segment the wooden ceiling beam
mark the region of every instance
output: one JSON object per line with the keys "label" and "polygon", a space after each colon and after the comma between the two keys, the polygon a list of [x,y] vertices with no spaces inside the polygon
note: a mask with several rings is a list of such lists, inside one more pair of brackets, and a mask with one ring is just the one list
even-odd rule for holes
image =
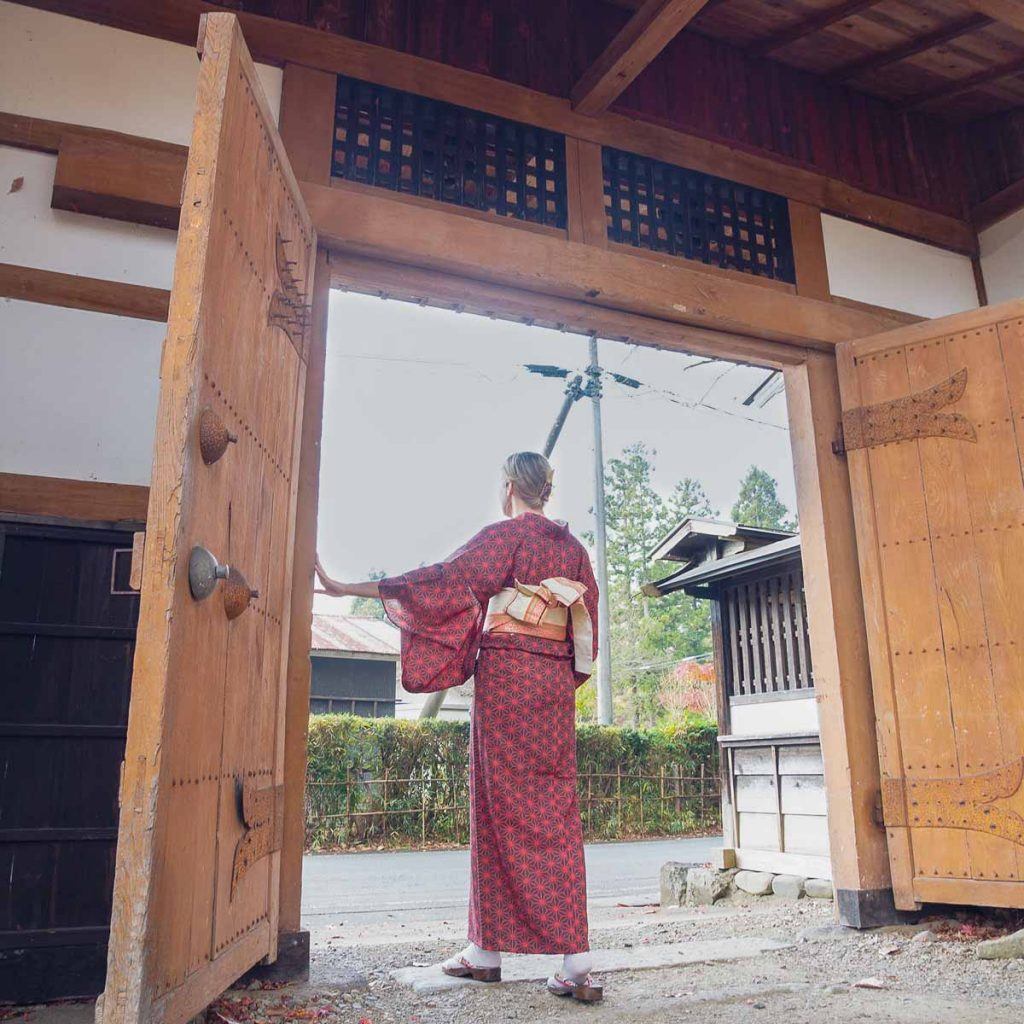
{"label": "wooden ceiling beam", "polygon": [[837,6],[826,9],[770,35],[747,48],[747,52],[755,56],[763,57],[798,40],[821,31],[836,23],[858,14],[876,5],[881,0],[846,0]]}
{"label": "wooden ceiling beam", "polygon": [[571,91],[572,108],[582,114],[593,115],[606,110],[665,47],[704,7],[709,0],[646,0],[598,58],[583,74]]}
{"label": "wooden ceiling beam", "polygon": [[946,82],[944,85],[911,97],[898,106],[900,112],[915,110],[934,102],[953,99],[981,87],[1024,74],[1024,57],[1018,57],[1011,61],[988,68],[966,77]]}
{"label": "wooden ceiling beam", "polygon": [[835,69],[828,77],[838,82],[846,82],[862,74],[895,64],[914,56],[928,51],[992,24],[992,19],[983,14],[975,13],[967,17],[940,27],[928,33],[911,38],[899,45],[889,49],[869,54]]}
{"label": "wooden ceiling beam", "polygon": [[1024,208],[1024,178],[1021,178],[975,206],[971,212],[971,219],[976,229],[980,232]]}
{"label": "wooden ceiling beam", "polygon": [[1019,0],[965,0],[968,7],[994,20],[1024,33],[1024,4]]}

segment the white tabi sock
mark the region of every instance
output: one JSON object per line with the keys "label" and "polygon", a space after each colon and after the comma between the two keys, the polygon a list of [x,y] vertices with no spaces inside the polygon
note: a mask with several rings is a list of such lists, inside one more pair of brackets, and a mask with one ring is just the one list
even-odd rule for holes
{"label": "white tabi sock", "polygon": [[458,955],[474,966],[486,968],[496,968],[501,966],[501,952],[484,950],[472,942]]}
{"label": "white tabi sock", "polygon": [[572,954],[565,954],[563,959],[562,976],[581,983],[592,970],[592,956],[590,952]]}

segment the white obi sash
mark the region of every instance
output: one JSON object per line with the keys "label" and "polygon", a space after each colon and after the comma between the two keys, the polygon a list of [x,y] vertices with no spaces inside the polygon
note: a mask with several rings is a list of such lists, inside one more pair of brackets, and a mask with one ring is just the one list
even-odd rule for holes
{"label": "white obi sash", "polygon": [[491,632],[517,633],[565,642],[568,635],[568,619],[571,614],[574,649],[574,667],[577,672],[588,675],[593,672],[593,626],[589,612],[582,598],[587,589],[583,584],[561,577],[544,579],[539,585],[521,584],[517,579],[515,587],[505,588],[490,599],[484,630]]}

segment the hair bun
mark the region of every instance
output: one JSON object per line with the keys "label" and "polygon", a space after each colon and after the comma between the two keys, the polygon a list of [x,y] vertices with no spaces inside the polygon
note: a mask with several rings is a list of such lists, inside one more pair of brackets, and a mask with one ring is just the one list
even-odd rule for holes
{"label": "hair bun", "polygon": [[506,460],[503,468],[506,480],[511,482],[517,494],[530,508],[541,509],[551,496],[553,471],[546,457],[536,452],[520,452],[511,454]]}

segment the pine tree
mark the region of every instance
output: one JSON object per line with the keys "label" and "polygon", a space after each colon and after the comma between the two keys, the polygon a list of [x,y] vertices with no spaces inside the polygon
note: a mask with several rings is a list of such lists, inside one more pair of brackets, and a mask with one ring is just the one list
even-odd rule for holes
{"label": "pine tree", "polygon": [[777,481],[766,471],[756,466],[751,466],[741,482],[739,495],[731,511],[732,520],[738,524],[770,529],[795,530],[797,525],[789,516],[789,509],[777,496]]}

